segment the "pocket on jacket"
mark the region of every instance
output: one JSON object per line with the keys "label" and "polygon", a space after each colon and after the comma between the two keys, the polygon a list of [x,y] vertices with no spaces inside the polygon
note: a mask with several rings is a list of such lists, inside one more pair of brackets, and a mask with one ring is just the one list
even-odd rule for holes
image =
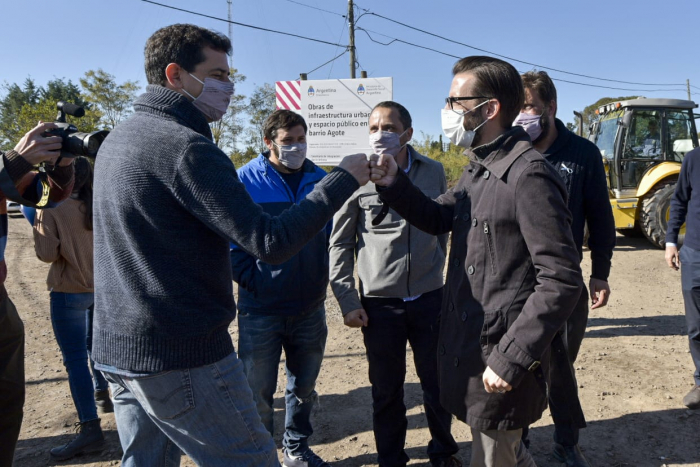
{"label": "pocket on jacket", "polygon": [[359,206],[364,212],[365,227],[367,231],[382,231],[399,230],[404,219],[396,213],[393,209],[389,209],[385,216],[379,224],[373,226],[372,221],[381,213],[383,206],[378,194],[369,194],[363,196],[361,195],[358,199]]}
{"label": "pocket on jacket", "polygon": [[185,414],[195,407],[190,372],[189,370],[175,370],[150,376],[125,379],[130,389],[145,410],[151,415],[162,420],[175,419]]}
{"label": "pocket on jacket", "polygon": [[482,352],[487,359],[492,350],[500,341],[507,331],[507,324],[505,319],[501,310],[485,311],[484,314],[484,319],[480,336],[480,341]]}

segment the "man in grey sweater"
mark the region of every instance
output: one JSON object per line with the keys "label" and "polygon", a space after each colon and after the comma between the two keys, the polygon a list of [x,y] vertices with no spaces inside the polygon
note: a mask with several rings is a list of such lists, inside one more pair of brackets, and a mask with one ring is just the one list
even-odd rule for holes
{"label": "man in grey sweater", "polygon": [[[459,449],[450,432],[451,416],[440,404],[437,371],[437,356],[438,318],[442,301],[443,271],[445,260],[447,235],[435,236],[425,233],[410,225],[394,211],[384,207],[376,192],[374,184],[368,184],[353,195],[335,216],[330,248],[331,286],[340,305],[346,326],[362,328],[369,366],[369,378],[372,385],[373,407],[373,426],[379,465],[405,466],[409,459],[404,450],[407,423],[403,389],[406,370],[406,343],[410,343],[422,388],[426,416],[432,439],[427,448],[432,466],[461,466],[455,455]],[[377,105],[369,116],[370,144],[374,152],[392,154],[415,185],[430,197],[437,197],[447,190],[444,170],[441,164],[420,154],[407,144],[411,139],[413,131],[410,113],[402,105],[388,100]],[[355,285],[354,275],[355,255],[357,259],[360,295]]]}
{"label": "man in grey sweater", "polygon": [[330,220],[333,214],[358,187],[368,181],[369,171],[366,155],[349,156],[298,205],[273,218],[252,201],[228,157],[213,144],[209,124],[226,113],[233,90],[226,58],[232,47],[226,36],[196,26],[180,24],[159,29],[146,43],[146,73],[150,85],[134,106],[134,115],[117,127],[103,143],[96,162],[94,218],[96,299],[92,357],[110,382],[118,430],[123,449],[122,466],[178,465],[183,451],[200,466],[274,466],[279,464],[272,438],[260,421],[241,364],[234,351],[228,327],[235,316],[229,246],[231,240],[251,255],[274,265],[289,259]]}

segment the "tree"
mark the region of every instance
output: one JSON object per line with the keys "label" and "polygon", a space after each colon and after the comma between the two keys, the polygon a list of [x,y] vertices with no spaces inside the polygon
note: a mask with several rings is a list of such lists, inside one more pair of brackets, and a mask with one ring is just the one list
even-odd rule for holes
{"label": "tree", "polygon": [[[583,133],[584,137],[588,137],[590,126],[595,119],[595,111],[601,106],[613,102],[634,99],[638,96],[628,96],[626,97],[616,97],[618,98],[605,97],[600,99],[594,103],[584,108],[582,113],[583,117]],[[576,132],[578,128],[578,122],[571,124],[567,124],[567,127],[572,131]]]}
{"label": "tree", "polygon": [[57,79],[49,81],[45,87],[37,86],[31,78],[26,79],[22,88],[16,84],[5,84],[4,89],[8,92],[0,101],[0,148],[7,150],[12,148],[26,132],[35,126],[40,121],[54,121],[57,114],[56,102],[61,101],[74,103],[86,107],[86,116],[81,119],[66,119],[78,127],[82,131],[95,131],[101,115],[98,111],[92,110],[80,93],[79,87],[69,80]]}
{"label": "tree", "polygon": [[130,114],[132,103],[139,89],[138,82],[132,81],[127,81],[121,84],[117,84],[114,76],[100,69],[96,71],[90,69],[80,80],[86,99],[96,106],[103,116],[101,123],[107,129],[113,129],[116,125]]}
{"label": "tree", "polygon": [[[233,94],[227,113],[223,116],[221,120],[211,123],[210,125],[214,142],[221,149],[225,151],[234,151],[244,130],[242,114],[246,111],[245,96],[240,94]],[[238,72],[236,69],[232,69],[230,77],[231,81],[236,85],[245,81],[246,77]]]}
{"label": "tree", "polygon": [[266,119],[270,114],[276,110],[276,92],[274,87],[267,82],[262,86],[257,86],[249,100],[246,111],[249,116],[249,122],[251,126],[247,131],[248,133],[247,144],[256,150],[261,151],[265,148],[263,140],[264,133],[263,126]]}

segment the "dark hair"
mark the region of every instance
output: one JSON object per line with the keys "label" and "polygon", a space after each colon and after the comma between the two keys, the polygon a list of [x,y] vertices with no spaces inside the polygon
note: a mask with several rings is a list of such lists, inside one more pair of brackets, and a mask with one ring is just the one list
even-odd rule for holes
{"label": "dark hair", "polygon": [[84,214],[84,225],[87,230],[93,230],[93,169],[91,164],[86,157],[77,157],[74,162],[74,172],[75,170],[73,191],[83,203],[81,209]]}
{"label": "dark hair", "polygon": [[165,86],[167,79],[164,71],[169,63],[176,63],[187,71],[192,72],[197,65],[205,60],[203,49],[208,47],[227,54],[231,53],[231,42],[225,35],[208,29],[189,24],[176,24],[159,29],[147,40],[145,48],[145,70],[148,83]]}
{"label": "dark hair", "polygon": [[500,59],[484,56],[469,56],[458,61],[453,68],[453,75],[464,73],[472,73],[476,78],[473,91],[475,95],[484,96],[500,101],[501,125],[505,128],[509,128],[521,110],[524,102],[524,91],[521,77],[515,68],[510,64]]}
{"label": "dark hair", "polygon": [[379,103],[372,109],[372,113],[378,108],[396,109],[399,114],[399,119],[404,128],[403,127],[404,131],[412,127],[412,119],[410,114],[406,108],[402,105],[396,102],[392,101],[384,101]]}
{"label": "dark hair", "polygon": [[306,123],[302,116],[292,111],[284,109],[275,110],[265,121],[263,128],[264,137],[272,141],[276,139],[278,130],[283,129],[288,130],[296,126],[300,125],[304,128],[304,132],[307,133],[308,128]]}
{"label": "dark hair", "polygon": [[553,81],[545,71],[530,71],[522,75],[523,87],[537,93],[538,97],[543,101],[546,106],[549,106],[551,101],[557,101],[557,92]]}

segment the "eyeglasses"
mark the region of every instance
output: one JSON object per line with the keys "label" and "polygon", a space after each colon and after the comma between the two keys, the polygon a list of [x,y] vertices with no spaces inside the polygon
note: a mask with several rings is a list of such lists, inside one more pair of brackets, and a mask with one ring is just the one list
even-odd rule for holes
{"label": "eyeglasses", "polygon": [[[458,102],[463,101],[479,99],[491,99],[490,97],[484,96],[473,96],[471,97],[449,97],[445,98],[446,106],[451,110],[460,114],[469,111],[463,105]],[[457,109],[454,108],[456,102],[457,106]]]}

